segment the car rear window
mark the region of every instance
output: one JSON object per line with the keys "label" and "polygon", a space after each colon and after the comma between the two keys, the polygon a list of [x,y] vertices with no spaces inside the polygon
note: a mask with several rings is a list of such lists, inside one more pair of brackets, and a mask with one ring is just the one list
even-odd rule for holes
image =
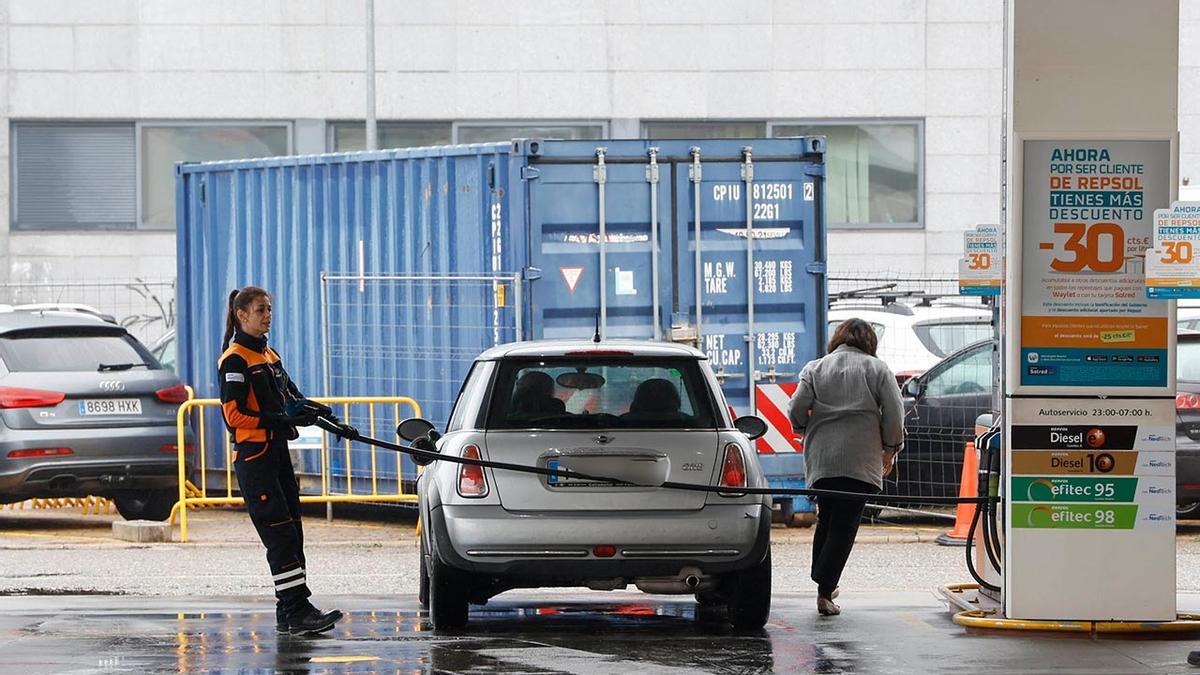
{"label": "car rear window", "polygon": [[1194,340],[1179,340],[1177,346],[1177,380],[1187,382],[1200,382],[1200,341]]}
{"label": "car rear window", "polygon": [[495,382],[487,426],[491,429],[521,429],[544,428],[567,429],[629,428],[716,428],[713,404],[697,361],[693,359],[649,358],[581,358],[569,356],[534,360],[507,360],[502,363]]}
{"label": "car rear window", "polygon": [[0,354],[9,370],[14,372],[85,371],[94,372],[100,370],[101,363],[117,371],[129,367],[159,369],[158,363],[141,344],[121,329],[56,329],[49,331],[42,329],[6,333],[0,340]]}
{"label": "car rear window", "polygon": [[990,322],[985,321],[977,322],[959,322],[938,322],[922,323],[914,325],[913,329],[924,346],[936,355],[943,358],[975,342],[991,337],[993,333]]}

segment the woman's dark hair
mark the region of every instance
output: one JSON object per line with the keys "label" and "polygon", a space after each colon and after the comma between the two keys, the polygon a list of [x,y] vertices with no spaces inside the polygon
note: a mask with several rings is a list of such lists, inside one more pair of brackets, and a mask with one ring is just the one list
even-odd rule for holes
{"label": "woman's dark hair", "polygon": [[236,314],[237,310],[248,310],[251,304],[261,297],[271,297],[267,291],[259,287],[248,286],[242,289],[235,289],[229,294],[226,328],[223,341],[222,350],[226,350],[236,330],[240,328]]}
{"label": "woman's dark hair", "polygon": [[872,326],[867,322],[858,318],[850,318],[839,324],[831,337],[826,350],[831,353],[838,347],[844,344],[858,349],[872,356],[876,355],[878,338]]}

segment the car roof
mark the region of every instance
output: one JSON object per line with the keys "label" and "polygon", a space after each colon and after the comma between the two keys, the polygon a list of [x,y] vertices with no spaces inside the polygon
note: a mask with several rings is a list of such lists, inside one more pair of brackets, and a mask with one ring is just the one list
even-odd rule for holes
{"label": "car roof", "polygon": [[632,340],[604,340],[597,342],[590,339],[554,339],[509,343],[490,348],[480,355],[477,360],[497,360],[505,358],[545,357],[564,356],[569,354],[590,352],[596,356],[627,354],[640,357],[665,357],[707,359],[707,355],[692,347],[676,343]]}
{"label": "car roof", "polygon": [[72,311],[37,310],[16,310],[0,308],[0,334],[18,330],[34,328],[61,327],[85,328],[104,327],[124,331],[120,326],[109,322],[101,318],[84,312]]}

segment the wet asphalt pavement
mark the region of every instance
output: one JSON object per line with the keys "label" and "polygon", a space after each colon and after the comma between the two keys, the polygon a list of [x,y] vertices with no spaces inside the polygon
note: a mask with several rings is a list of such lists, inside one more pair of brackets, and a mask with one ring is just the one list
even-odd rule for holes
{"label": "wet asphalt pavement", "polygon": [[[696,615],[694,602],[626,592],[608,594],[542,591],[501,595],[485,607],[474,607],[467,630],[448,634],[431,631],[413,597],[349,596],[317,599],[348,614],[331,633],[309,638],[276,635],[271,601],[260,597],[183,598],[120,596],[14,596],[0,599],[0,671],[16,673],[318,672],[651,674],[700,673],[1073,673],[1101,674],[1200,672],[1185,665],[1189,643],[966,635],[929,592],[872,592],[842,599],[844,615],[820,618],[813,609],[814,597],[803,594],[776,594],[770,623],[763,631],[740,633]],[[1180,601],[1193,609],[1200,607],[1200,596],[1190,595]]]}
{"label": "wet asphalt pavement", "polygon": [[[192,544],[132,544],[111,538],[112,515],[0,510],[0,674],[51,673],[273,672],[530,673],[970,673],[1047,673],[1062,674],[1200,673],[1185,664],[1188,649],[1200,649],[1200,641],[1130,641],[966,634],[932,592],[939,584],[967,581],[961,550],[930,543],[945,527],[917,524],[864,526],[843,583],[842,617],[822,618],[815,613],[815,589],[807,577],[811,530],[773,529],[774,592],[771,619],[763,631],[738,634],[711,616],[698,616],[691,598],[571,589],[511,592],[473,609],[468,629],[451,635],[432,631],[416,603],[416,541],[410,521],[306,518],[315,603],[322,607],[340,607],[348,616],[331,633],[310,639],[275,635],[272,593],[261,547],[244,512],[217,510],[195,514]],[[1200,612],[1200,526],[1180,527],[1177,562],[1180,611]]]}

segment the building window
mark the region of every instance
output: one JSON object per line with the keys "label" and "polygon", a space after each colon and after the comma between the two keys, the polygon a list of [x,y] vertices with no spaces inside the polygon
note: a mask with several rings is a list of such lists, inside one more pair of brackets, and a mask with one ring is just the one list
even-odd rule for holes
{"label": "building window", "polygon": [[133,228],[136,224],[135,130],[132,124],[13,123],[11,127],[12,185],[11,223],[14,229],[96,229]]}
{"label": "building window", "polygon": [[920,226],[922,222],[922,173],[921,126],[918,122],[872,123],[851,124],[829,123],[799,124],[773,124],[772,135],[777,137],[823,135],[827,138],[825,207],[827,223],[836,226]]}
{"label": "building window", "polygon": [[[452,140],[452,126],[450,122],[378,122],[376,128],[378,149],[407,148],[450,144]],[[328,146],[332,152],[352,152],[366,150],[365,122],[334,122],[329,125],[329,135]]]}
{"label": "building window", "polygon": [[649,139],[663,140],[684,139],[760,138],[766,137],[766,123],[753,121],[655,121],[643,123],[643,137]]}
{"label": "building window", "polygon": [[175,226],[175,178],[174,165],[181,161],[206,161],[229,160],[287,155],[290,148],[290,126],[285,124],[267,125],[172,125],[142,124],[141,129],[141,225],[150,228],[170,228]]}
{"label": "building window", "polygon": [[494,142],[505,142],[517,138],[559,139],[566,140],[590,140],[603,138],[606,128],[599,124],[541,124],[533,122],[524,124],[517,123],[509,124],[490,123],[486,124],[460,123],[456,128],[457,137],[455,142],[462,144]]}

